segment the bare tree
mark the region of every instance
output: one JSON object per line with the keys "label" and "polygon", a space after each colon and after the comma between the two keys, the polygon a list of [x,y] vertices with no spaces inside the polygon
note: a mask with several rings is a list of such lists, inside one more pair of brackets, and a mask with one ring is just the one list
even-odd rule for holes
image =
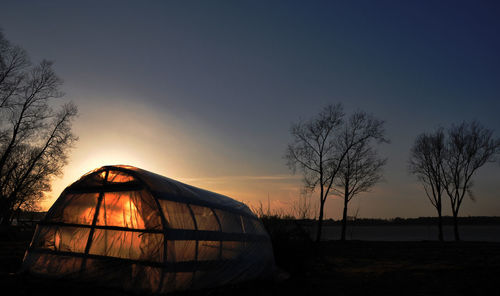
{"label": "bare tree", "polygon": [[436,208],[438,215],[438,237],[439,241],[443,241],[442,206],[442,195],[446,187],[442,172],[443,161],[446,154],[445,147],[445,135],[443,129],[437,129],[434,133],[428,134],[424,133],[418,136],[410,152],[409,169],[410,173],[414,174],[423,185],[425,193],[432,205]]}
{"label": "bare tree", "polygon": [[473,200],[472,185],[473,187],[472,177],[476,171],[486,163],[495,161],[495,155],[500,152],[500,139],[493,138],[493,131],[482,126],[479,122],[474,121],[470,123],[464,122],[457,126],[452,126],[448,131],[448,138],[446,142],[446,153],[442,167],[442,174],[445,186],[445,190],[450,199],[452,210],[454,225],[454,232],[455,240],[460,240],[458,228],[458,216],[461,204],[466,194]]}
{"label": "bare tree", "polygon": [[320,241],[321,237],[322,225],[324,213],[324,204],[333,184],[333,180],[338,170],[334,169],[335,163],[340,161],[335,145],[335,131],[341,125],[344,114],[342,105],[327,105],[316,117],[305,122],[300,122],[292,125],[291,132],[294,141],[288,145],[285,157],[289,167],[295,174],[297,167],[303,172],[305,189],[313,191],[319,186],[319,214],[318,219],[316,241]]}
{"label": "bare tree", "polygon": [[10,224],[15,211],[36,207],[37,203],[50,188],[51,180],[62,173],[62,168],[66,164],[69,150],[77,139],[71,131],[71,127],[73,120],[77,114],[77,107],[71,103],[63,104],[58,111],[52,111],[52,98],[59,98],[64,95],[58,90],[62,82],[56,75],[52,68],[52,63],[44,60],[39,65],[32,65],[24,51],[20,48],[11,44],[0,34],[0,173],[0,218],[2,226]]}
{"label": "bare tree", "polygon": [[349,151],[358,144],[370,138],[378,137],[378,129],[371,125],[360,127],[360,131],[355,134],[345,146],[340,145],[338,140],[342,127],[344,114],[342,104],[326,106],[316,117],[304,122],[300,122],[292,125],[291,132],[294,141],[288,145],[285,156],[289,168],[295,173],[297,169],[300,169],[304,177],[304,181],[305,189],[312,191],[319,187],[319,211],[317,228],[316,241],[320,241],[324,214],[324,206],[327,198],[332,191],[334,181],[342,166],[344,159]]}
{"label": "bare tree", "polygon": [[367,192],[377,183],[382,179],[381,169],[388,160],[378,157],[377,153],[373,146],[374,142],[389,142],[384,137],[383,121],[376,119],[372,116],[364,112],[358,112],[349,117],[348,121],[344,124],[342,131],[338,138],[338,146],[340,151],[345,151],[345,157],[342,163],[337,177],[335,183],[336,187],[335,191],[342,197],[344,202],[341,237],[342,242],[346,239],[348,204],[354,196],[362,192]]}

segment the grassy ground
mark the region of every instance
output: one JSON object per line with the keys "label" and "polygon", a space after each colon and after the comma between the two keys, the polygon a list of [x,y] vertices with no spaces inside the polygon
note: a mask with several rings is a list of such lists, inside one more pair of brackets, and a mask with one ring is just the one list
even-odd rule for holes
{"label": "grassy ground", "polygon": [[[278,265],[290,275],[288,279],[279,281],[255,282],[235,286],[180,294],[207,295],[309,295],[313,294],[360,295],[376,294],[393,295],[498,295],[497,281],[500,274],[500,243],[452,242],[441,243],[435,242],[373,242],[351,241],[343,243],[333,241],[314,244],[310,242],[281,240],[275,243],[276,260]],[[68,283],[29,278],[11,274],[17,272],[29,241],[30,233],[19,233],[14,235],[0,237],[0,287],[9,293],[4,295],[105,295],[122,295],[119,291],[100,289]]]}

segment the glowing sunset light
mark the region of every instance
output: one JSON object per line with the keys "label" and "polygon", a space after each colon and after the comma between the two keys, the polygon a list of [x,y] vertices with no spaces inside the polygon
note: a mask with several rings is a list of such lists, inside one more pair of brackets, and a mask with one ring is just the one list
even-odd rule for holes
{"label": "glowing sunset light", "polygon": [[0,3],[0,281],[8,296],[70,295],[74,296],[151,295],[269,295],[318,294],[489,295],[496,290],[500,268],[500,1],[324,1],[259,0],[255,1],[123,1],[7,0]]}
{"label": "glowing sunset light", "polygon": [[[285,208],[300,196],[302,184],[301,174],[292,175],[283,158],[290,136],[290,123],[311,118],[326,104],[343,103],[346,113],[361,109],[385,121],[390,144],[380,148],[380,155],[388,158],[383,181],[353,204],[362,217],[427,216],[433,213],[417,180],[408,173],[408,154],[416,135],[440,126],[477,119],[496,133],[500,131],[498,73],[497,18],[494,10],[475,5],[463,7],[448,15],[428,14],[437,7],[427,3],[390,5],[365,3],[371,9],[329,2],[300,6],[278,3],[265,7],[258,3],[228,4],[225,10],[211,4],[201,4],[203,9],[193,11],[178,3],[138,3],[127,5],[100,4],[97,14],[93,4],[57,2],[52,4],[32,3],[29,18],[24,5],[13,1],[0,11],[2,32],[13,43],[26,49],[33,61],[54,60],[54,70],[64,81],[61,89],[67,95],[56,104],[71,100],[78,106],[79,114],[73,125],[74,134],[80,138],[71,152],[62,178],[54,180],[42,207],[46,211],[66,187],[89,171],[105,165],[122,164],[136,166],[185,183],[229,196],[252,205],[267,204],[268,196],[272,208]],[[496,195],[499,165],[487,165],[474,176],[476,201],[464,200],[462,215],[499,215],[500,202]],[[342,202],[333,196],[327,200],[326,218],[340,218]]]}

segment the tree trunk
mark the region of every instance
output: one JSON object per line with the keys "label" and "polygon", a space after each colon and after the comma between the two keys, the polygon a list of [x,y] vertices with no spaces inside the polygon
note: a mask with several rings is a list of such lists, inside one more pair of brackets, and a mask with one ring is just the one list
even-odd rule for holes
{"label": "tree trunk", "polygon": [[9,208],[9,203],[4,198],[3,202],[0,203],[0,218],[1,220],[0,225],[3,226],[10,226],[11,211]]}
{"label": "tree trunk", "polygon": [[440,242],[444,241],[443,230],[442,215],[441,208],[438,208],[438,238]]}
{"label": "tree trunk", "polygon": [[444,241],[443,228],[442,217],[441,213],[439,213],[438,220],[438,226],[439,230],[437,231],[439,231],[438,236],[439,241]]}
{"label": "tree trunk", "polygon": [[453,211],[453,217],[454,227],[454,231],[455,241],[460,241],[460,238],[458,228],[458,212],[454,211]]}
{"label": "tree trunk", "polygon": [[318,220],[316,238],[316,242],[320,242],[321,238],[322,227],[323,217],[324,204],[326,200],[326,199],[320,201],[320,210]]}
{"label": "tree trunk", "polygon": [[341,237],[341,241],[345,241],[346,240],[346,236],[347,218],[348,198],[348,193],[345,193],[344,196],[344,206],[343,213],[342,226]]}
{"label": "tree trunk", "polygon": [[5,227],[7,227],[11,225],[11,220],[12,214],[10,210],[3,210],[0,217],[2,219],[0,225],[0,226]]}

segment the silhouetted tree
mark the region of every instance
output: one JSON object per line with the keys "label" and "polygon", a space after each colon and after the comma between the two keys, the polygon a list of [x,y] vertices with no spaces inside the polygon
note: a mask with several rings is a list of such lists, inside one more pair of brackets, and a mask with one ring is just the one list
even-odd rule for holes
{"label": "silhouetted tree", "polygon": [[294,141],[288,145],[285,157],[289,167],[295,174],[297,167],[301,170],[304,177],[305,189],[313,191],[319,187],[319,208],[316,241],[320,241],[324,214],[324,206],[327,198],[331,192],[334,181],[342,167],[344,159],[349,151],[358,144],[370,138],[378,137],[379,129],[370,125],[362,127],[350,140],[346,145],[341,145],[339,141],[339,135],[343,129],[342,128],[344,114],[342,104],[328,105],[315,117],[310,120],[293,124],[291,128],[291,133]]}
{"label": "silhouetted tree", "polygon": [[368,191],[378,182],[382,179],[381,169],[385,164],[387,160],[378,157],[377,153],[373,146],[374,141],[381,142],[389,142],[384,137],[385,132],[383,126],[384,122],[364,112],[357,112],[351,116],[346,122],[338,138],[338,150],[346,152],[337,177],[335,183],[338,189],[334,190],[343,198],[344,202],[342,221],[341,241],[345,241],[346,237],[348,203],[357,194]]}
{"label": "silhouetted tree", "polygon": [[25,51],[19,47],[11,44],[0,32],[0,181],[0,218],[2,226],[10,224],[14,212],[23,209],[33,208],[43,196],[44,192],[49,191],[52,178],[61,174],[63,167],[66,163],[69,149],[77,139],[71,131],[72,122],[77,114],[77,107],[71,103],[67,103],[61,106],[59,111],[52,111],[52,99],[64,96],[59,90],[61,82],[52,69],[52,63],[44,60],[36,66],[31,64]]}
{"label": "silhouetted tree", "polygon": [[423,133],[417,137],[410,153],[409,168],[410,173],[414,174],[423,185],[426,195],[431,203],[436,208],[438,215],[438,239],[443,242],[444,238],[443,236],[442,215],[442,195],[446,185],[442,182],[445,182],[442,171],[443,162],[446,154],[445,147],[445,135],[443,129],[439,129],[430,134]]}
{"label": "silhouetted tree", "polygon": [[500,150],[500,139],[493,138],[493,131],[482,126],[479,122],[474,121],[470,123],[464,122],[457,126],[453,126],[449,129],[447,134],[448,138],[446,142],[446,153],[442,167],[442,174],[445,186],[445,190],[450,199],[453,215],[455,240],[460,240],[458,228],[458,215],[463,199],[466,194],[473,200],[472,185],[473,187],[472,177],[476,171],[486,163],[495,161],[495,156]]}
{"label": "silhouetted tree", "polygon": [[335,105],[328,105],[314,118],[307,121],[293,124],[291,128],[291,133],[293,137],[293,142],[287,146],[286,157],[289,168],[295,173],[297,166],[303,172],[305,188],[312,191],[319,186],[319,214],[318,219],[316,241],[320,241],[321,237],[322,225],[324,213],[324,206],[327,197],[330,192],[334,179],[338,171],[339,165],[343,157],[338,155],[336,147],[336,142],[335,131],[341,125],[344,114],[342,105],[339,104]]}

